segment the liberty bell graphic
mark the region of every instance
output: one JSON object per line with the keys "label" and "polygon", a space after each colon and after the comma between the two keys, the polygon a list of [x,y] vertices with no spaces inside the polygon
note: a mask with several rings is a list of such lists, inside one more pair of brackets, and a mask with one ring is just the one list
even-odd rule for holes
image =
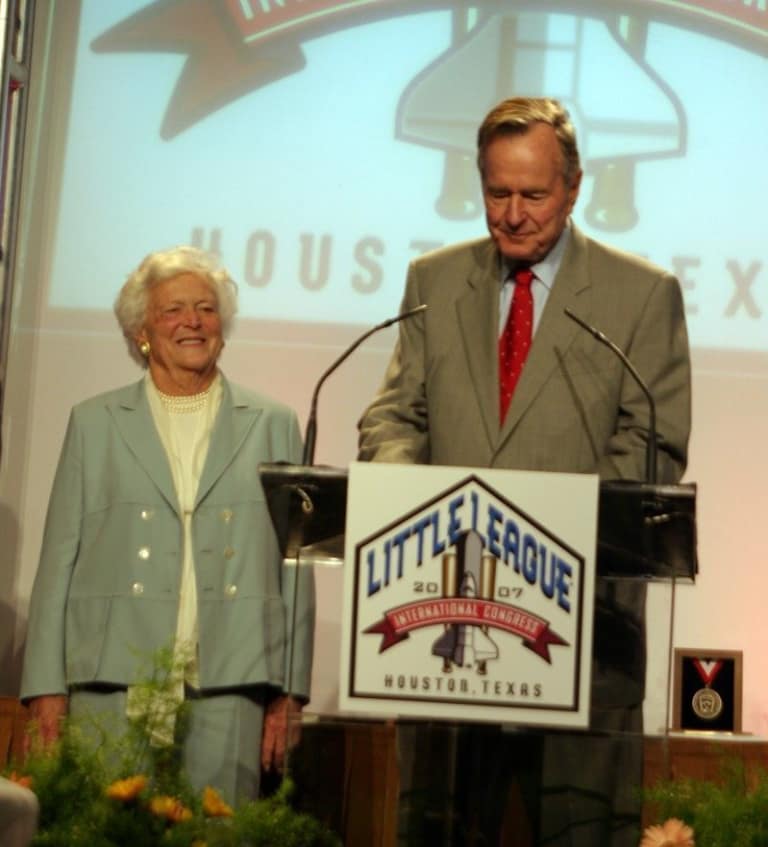
{"label": "liberty bell graphic", "polygon": [[601,231],[626,232],[639,221],[634,199],[637,164],[685,154],[687,129],[682,102],[646,59],[647,22],[641,17],[606,10],[593,17],[541,12],[532,4],[520,3],[516,10],[509,9],[512,4],[490,3],[469,9],[457,1],[452,16],[452,38],[450,46],[410,82],[399,100],[396,119],[396,136],[404,141],[443,151],[443,182],[434,206],[441,218],[464,221],[481,215],[482,209],[475,159],[476,130],[484,115],[497,101],[509,96],[555,96],[568,109],[577,132],[585,176],[591,178],[591,195],[584,213],[588,223]]}

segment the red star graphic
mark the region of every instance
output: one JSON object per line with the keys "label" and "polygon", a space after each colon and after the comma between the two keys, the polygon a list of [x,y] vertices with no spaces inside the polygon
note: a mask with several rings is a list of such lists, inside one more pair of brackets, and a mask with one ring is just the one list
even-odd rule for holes
{"label": "red star graphic", "polygon": [[260,86],[301,70],[305,64],[305,58],[298,44],[292,46],[283,42],[277,50],[262,46],[257,50],[249,49],[233,25],[229,26],[228,11],[216,0],[159,0],[105,32],[91,43],[95,52],[150,52],[187,54],[187,59],[173,92],[160,131],[161,138],[170,139],[211,113]]}

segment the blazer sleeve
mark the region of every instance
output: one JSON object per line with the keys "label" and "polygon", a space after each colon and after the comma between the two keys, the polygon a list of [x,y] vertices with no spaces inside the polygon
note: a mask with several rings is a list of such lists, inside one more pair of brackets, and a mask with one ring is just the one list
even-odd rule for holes
{"label": "blazer sleeve", "polygon": [[[674,483],[680,480],[686,467],[688,442],[691,423],[691,364],[682,293],[677,279],[668,274],[662,274],[651,287],[633,331],[630,343],[624,351],[646,383],[656,406],[657,453],[658,483]],[[647,398],[629,372],[624,372],[615,430],[597,470],[603,479],[645,479],[646,448],[649,431],[649,414]]]}
{"label": "blazer sleeve", "polygon": [[83,505],[83,433],[74,410],[70,417],[51,493],[45,525],[40,558],[31,596],[20,699],[25,700],[41,695],[67,693],[64,634],[65,630],[65,612],[70,582],[80,543]]}
{"label": "blazer sleeve", "polygon": [[[383,383],[378,393],[359,421],[358,458],[363,461],[376,461],[410,463],[426,463],[430,462],[429,429],[425,388],[425,315],[419,314],[400,323],[398,341],[388,366]],[[416,264],[410,263],[401,313],[423,303]]]}

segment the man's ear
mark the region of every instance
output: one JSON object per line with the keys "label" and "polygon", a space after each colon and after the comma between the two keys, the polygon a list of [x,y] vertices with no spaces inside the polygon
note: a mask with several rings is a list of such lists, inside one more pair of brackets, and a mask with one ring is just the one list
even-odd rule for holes
{"label": "man's ear", "polygon": [[578,197],[583,174],[583,171],[579,170],[571,182],[571,184],[568,189],[569,201],[569,214],[571,213]]}

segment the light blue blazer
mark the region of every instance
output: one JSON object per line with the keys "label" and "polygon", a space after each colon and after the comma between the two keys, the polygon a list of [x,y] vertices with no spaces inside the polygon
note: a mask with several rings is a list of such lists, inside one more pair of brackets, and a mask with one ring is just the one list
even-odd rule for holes
{"label": "light blue blazer", "polygon": [[[184,529],[169,464],[155,427],[142,381],[87,400],[72,411],[50,499],[39,566],[32,593],[21,693],[23,700],[45,694],[67,693],[72,686],[100,684],[126,686],[146,677],[155,650],[171,645],[176,631]],[[309,696],[314,620],[314,582],[310,571],[283,566],[258,473],[259,462],[301,460],[301,441],[295,413],[284,406],[221,379],[223,393],[195,503],[192,526],[199,620],[199,674],[203,690],[267,684],[304,698]],[[288,677],[295,578],[299,578],[292,674]]]}

